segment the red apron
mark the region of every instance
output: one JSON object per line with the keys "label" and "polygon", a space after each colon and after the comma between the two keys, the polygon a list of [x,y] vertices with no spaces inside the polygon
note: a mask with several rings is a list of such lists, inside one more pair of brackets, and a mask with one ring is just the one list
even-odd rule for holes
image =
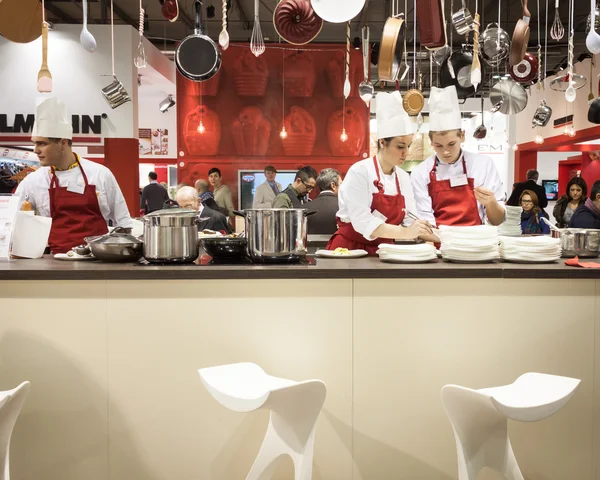
{"label": "red apron", "polygon": [[[479,212],[477,201],[474,195],[474,178],[467,178],[469,185],[464,185],[452,187],[449,180],[437,180],[437,158],[434,158],[434,165],[430,173],[430,181],[428,189],[437,226],[443,225],[452,226],[473,226],[482,224]],[[466,162],[463,155],[462,162],[464,175],[467,175]]]}
{"label": "red apron", "polygon": [[109,233],[107,224],[100,210],[95,185],[89,185],[87,177],[77,157],[76,158],[85,183],[83,194],[69,191],[67,187],[60,187],[53,167],[49,191],[50,207],[50,215],[53,220],[48,243],[53,253],[66,253],[72,248],[83,243],[85,237]]}
{"label": "red apron", "polygon": [[[400,225],[405,216],[405,199],[401,192],[397,173],[395,179],[398,194],[394,195],[387,195],[379,173],[379,166],[375,156],[373,158],[377,179],[373,182],[379,191],[372,194],[371,212],[376,210],[387,218],[386,223],[393,225]],[[371,256],[375,255],[379,245],[385,243],[394,243],[394,240],[390,239],[379,238],[375,240],[369,241],[361,234],[355,231],[355,230],[350,222],[342,222],[338,217],[337,221],[338,229],[329,240],[326,248],[333,251],[335,248],[360,249],[366,250]]]}

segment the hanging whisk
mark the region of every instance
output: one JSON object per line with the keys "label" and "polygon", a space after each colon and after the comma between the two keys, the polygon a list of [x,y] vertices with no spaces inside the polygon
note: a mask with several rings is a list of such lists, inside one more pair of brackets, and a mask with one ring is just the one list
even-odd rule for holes
{"label": "hanging whisk", "polygon": [[265,52],[265,44],[260,25],[259,14],[259,0],[255,0],[254,5],[255,9],[254,20],[254,25],[250,45],[251,52],[257,57]]}
{"label": "hanging whisk", "polygon": [[562,39],[565,33],[565,30],[560,19],[559,8],[559,0],[556,0],[555,5],[555,15],[553,24],[550,31],[550,35],[556,42]]}

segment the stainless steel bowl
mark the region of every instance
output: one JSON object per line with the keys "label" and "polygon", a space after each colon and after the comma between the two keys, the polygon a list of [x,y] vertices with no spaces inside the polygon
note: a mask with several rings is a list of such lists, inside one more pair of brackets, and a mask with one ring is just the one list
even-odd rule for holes
{"label": "stainless steel bowl", "polygon": [[565,229],[551,230],[552,237],[560,239],[562,250],[562,257],[572,258],[576,256],[583,258],[594,258],[599,256],[600,250],[600,229],[589,229],[567,228]]}
{"label": "stainless steel bowl", "polygon": [[308,249],[307,234],[307,216],[317,212],[300,209],[250,209],[242,211],[234,211],[234,214],[245,217],[245,228],[247,243],[247,253],[251,259],[260,262],[296,262],[305,257]]}
{"label": "stainless steel bowl", "polygon": [[138,239],[134,236],[126,233],[113,232],[102,236],[87,237],[84,239],[88,246],[76,247],[76,253],[84,254],[84,250],[89,249],[92,255],[99,260],[106,262],[135,262],[139,260],[143,253],[143,242]]}

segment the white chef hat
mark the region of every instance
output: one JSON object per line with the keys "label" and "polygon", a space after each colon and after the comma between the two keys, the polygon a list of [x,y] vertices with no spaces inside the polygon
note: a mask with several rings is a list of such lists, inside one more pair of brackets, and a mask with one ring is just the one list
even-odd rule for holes
{"label": "white chef hat", "polygon": [[405,110],[403,106],[402,98],[399,92],[396,91],[390,94],[388,93],[380,93],[376,95],[376,109],[377,135],[378,139],[414,134],[414,124]]}
{"label": "white chef hat", "polygon": [[55,97],[51,97],[43,100],[37,105],[32,137],[40,137],[64,139],[72,139],[73,134],[72,121],[67,111],[66,105]]}
{"label": "white chef hat", "polygon": [[455,86],[450,86],[442,89],[431,86],[429,101],[429,128],[430,132],[438,132],[458,129],[462,129],[461,118],[461,113],[457,93]]}

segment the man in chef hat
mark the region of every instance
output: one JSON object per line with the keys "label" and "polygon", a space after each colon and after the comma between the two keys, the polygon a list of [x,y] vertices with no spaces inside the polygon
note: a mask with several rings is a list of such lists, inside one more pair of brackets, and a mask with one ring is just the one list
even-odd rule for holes
{"label": "man in chef hat", "polygon": [[461,145],[464,141],[465,135],[461,125],[461,115],[456,88],[451,86],[443,89],[432,87],[429,102],[429,137],[436,154],[425,160],[412,171],[411,178],[419,217],[437,225],[463,226],[481,225],[486,216],[491,224],[498,225],[504,221],[505,213],[503,205],[505,194],[501,180],[492,159],[486,156],[463,151]]}
{"label": "man in chef hat", "polygon": [[53,253],[65,253],[74,247],[83,243],[85,237],[108,233],[107,221],[112,219],[113,225],[128,228],[132,226],[132,221],[124,198],[114,176],[108,168],[80,157],[72,151],[72,124],[65,105],[56,98],[52,97],[43,100],[37,107],[32,139],[34,150],[39,159],[41,167],[23,180],[17,189],[16,194],[27,197],[38,215],[53,218],[52,227],[48,243]]}
{"label": "man in chef hat", "polygon": [[337,215],[338,230],[329,241],[327,249],[341,248],[365,250],[374,256],[380,243],[393,243],[395,239],[404,239],[427,238],[431,233],[430,225],[424,221],[413,221],[406,217],[406,211],[415,211],[415,205],[410,178],[407,172],[399,168],[406,160],[414,131],[414,124],[404,109],[400,92],[390,94],[380,92],[376,97],[376,111],[378,146],[378,152],[375,157],[360,161],[351,166],[340,188],[338,196],[339,208]]}

